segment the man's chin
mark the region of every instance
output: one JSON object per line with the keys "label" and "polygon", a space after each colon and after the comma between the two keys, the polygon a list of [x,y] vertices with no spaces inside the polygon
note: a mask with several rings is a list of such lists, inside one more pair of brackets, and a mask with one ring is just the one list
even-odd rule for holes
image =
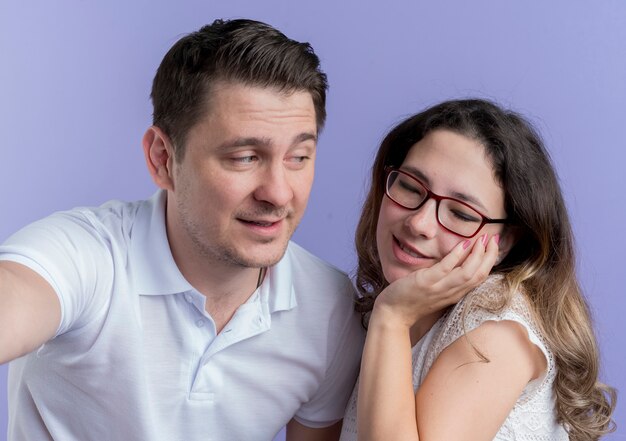
{"label": "man's chin", "polygon": [[246,267],[255,268],[269,267],[278,263],[283,257],[287,248],[288,242],[285,242],[279,246],[275,243],[271,244],[253,246],[240,253],[241,261]]}

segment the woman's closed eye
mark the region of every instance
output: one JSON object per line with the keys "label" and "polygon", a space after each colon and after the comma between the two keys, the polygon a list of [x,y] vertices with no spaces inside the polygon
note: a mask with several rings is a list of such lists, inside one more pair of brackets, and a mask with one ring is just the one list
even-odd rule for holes
{"label": "woman's closed eye", "polygon": [[472,213],[466,211],[455,209],[451,209],[450,212],[454,218],[460,221],[465,222],[481,222],[481,219],[477,217]]}

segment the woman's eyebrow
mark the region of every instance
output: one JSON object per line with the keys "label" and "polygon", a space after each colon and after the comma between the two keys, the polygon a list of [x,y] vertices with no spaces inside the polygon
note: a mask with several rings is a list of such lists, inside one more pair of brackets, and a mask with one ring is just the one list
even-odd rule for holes
{"label": "woman's eyebrow", "polygon": [[[471,195],[466,193],[454,191],[450,195],[445,195],[477,206],[484,211],[488,211],[484,205],[480,201],[477,197]],[[412,166],[403,166],[401,169],[411,174],[430,187],[431,182],[427,176],[423,172],[417,168]]]}
{"label": "woman's eyebrow", "polygon": [[477,206],[481,208],[484,212],[488,211],[485,206],[481,203],[479,199],[468,194],[459,192],[454,192],[449,196],[454,198]]}
{"label": "woman's eyebrow", "polygon": [[418,169],[412,166],[402,166],[401,169],[402,170],[409,173],[417,178],[425,184],[429,185],[430,186],[431,184],[429,178],[422,172]]}

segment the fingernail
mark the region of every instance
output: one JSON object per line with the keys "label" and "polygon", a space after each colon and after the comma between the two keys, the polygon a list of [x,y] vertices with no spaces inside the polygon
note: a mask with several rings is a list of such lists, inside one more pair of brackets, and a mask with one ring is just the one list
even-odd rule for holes
{"label": "fingernail", "polygon": [[481,240],[484,246],[485,245],[487,244],[487,235],[483,235],[481,238]]}
{"label": "fingernail", "polygon": [[471,242],[470,240],[466,240],[463,244],[463,249],[467,249],[470,246]]}
{"label": "fingernail", "polygon": [[494,240],[496,244],[499,244],[500,236],[501,235],[497,234],[494,236]]}

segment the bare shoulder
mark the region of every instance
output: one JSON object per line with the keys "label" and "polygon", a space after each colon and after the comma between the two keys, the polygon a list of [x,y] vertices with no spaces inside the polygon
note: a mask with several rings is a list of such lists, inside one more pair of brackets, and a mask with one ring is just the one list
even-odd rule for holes
{"label": "bare shoulder", "polygon": [[533,343],[529,337],[527,328],[519,322],[511,320],[502,320],[498,321],[488,320],[459,339],[444,351],[448,350],[463,353],[473,353],[474,359],[478,358],[479,361],[488,363],[493,362],[510,366],[513,369],[525,370],[530,372],[530,380],[539,376],[547,368],[547,361],[541,349]]}
{"label": "bare shoulder", "polygon": [[418,415],[418,425],[420,429],[420,439],[424,434],[424,439],[493,439],[529,382],[545,371],[546,361],[542,351],[532,343],[524,326],[518,322],[510,320],[488,320],[455,340],[439,354],[416,393],[416,406],[420,411]]}

